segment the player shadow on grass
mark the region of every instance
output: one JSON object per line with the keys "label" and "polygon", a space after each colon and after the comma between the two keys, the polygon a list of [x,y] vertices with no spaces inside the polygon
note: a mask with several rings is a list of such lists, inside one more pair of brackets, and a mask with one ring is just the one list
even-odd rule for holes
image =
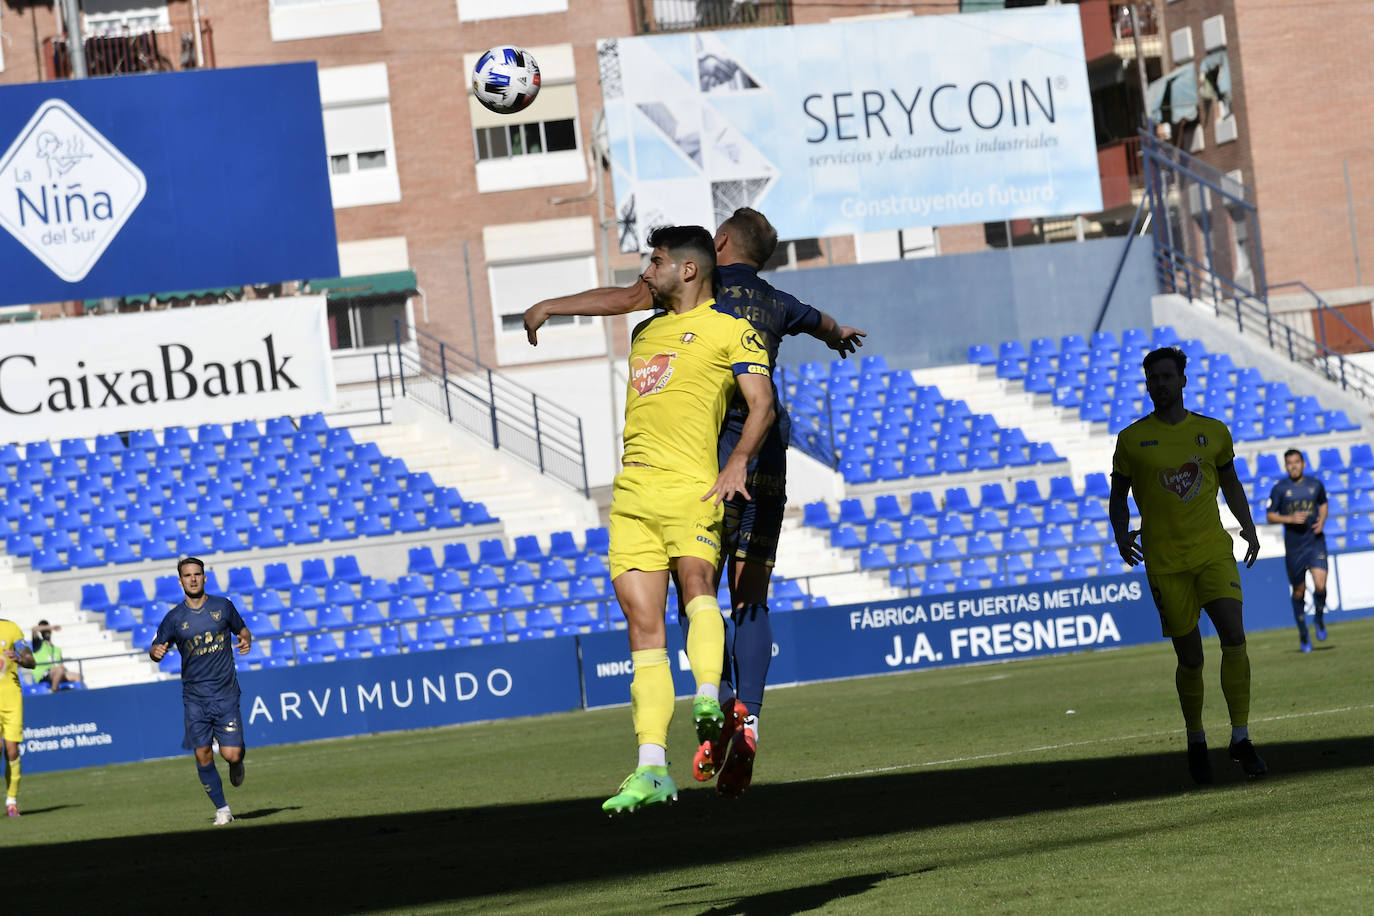
{"label": "player shadow on grass", "polygon": [[261,808],[240,812],[235,812],[234,817],[236,821],[243,820],[255,820],[269,817],[287,811],[294,811],[301,810],[301,806],[284,806],[282,807]]}
{"label": "player shadow on grass", "polygon": [[819,883],[766,892],[738,898],[700,911],[700,916],[764,916],[809,912],[831,903],[862,895],[887,879],[904,876],[888,872],[879,872],[870,874],[847,876]]}
{"label": "player shadow on grass", "polygon": [[[1215,819],[1230,805],[1227,795],[1254,790],[1222,748],[1213,749],[1217,785],[1199,791],[1188,779],[1182,747],[1168,752],[992,764],[952,769],[923,769],[773,785],[763,777],[742,800],[725,801],[708,789],[683,785],[680,802],[610,821],[600,811],[601,795],[527,804],[479,806],[291,823],[262,820],[220,828],[184,826],[176,832],[69,843],[58,838],[5,849],[6,864],[17,873],[62,861],[64,867],[63,900],[71,905],[108,902],[108,875],[117,872],[124,887],[159,886],[159,905],[178,912],[204,903],[199,887],[165,882],[165,864],[207,847],[270,893],[272,911],[330,912],[417,907],[525,892],[556,897],[562,886],[604,879],[656,880],[666,867],[713,867],[741,864],[739,849],[775,853],[917,832],[907,866],[920,870],[967,864],[939,845],[921,851],[919,830],[1048,812],[1092,809],[1134,801],[1209,793],[1208,805],[1179,804],[1179,816]],[[1262,744],[1271,769],[1268,784],[1307,774],[1374,765],[1374,736]],[[986,842],[1002,856],[1057,846],[1068,849],[1139,835],[1139,825],[1114,823],[1112,818],[1084,818],[1081,829],[1061,840],[1038,836],[1020,850],[999,831],[988,832]],[[796,904],[862,893],[873,874],[806,887],[800,874],[797,889],[766,893],[747,910],[745,897],[732,912],[756,913],[787,902],[776,894],[797,893]],[[708,907],[720,905],[719,889],[708,885],[675,905]]]}

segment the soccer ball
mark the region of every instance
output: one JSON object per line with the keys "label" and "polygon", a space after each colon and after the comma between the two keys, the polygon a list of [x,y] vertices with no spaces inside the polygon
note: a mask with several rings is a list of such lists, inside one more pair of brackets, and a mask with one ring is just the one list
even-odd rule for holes
{"label": "soccer ball", "polygon": [[475,97],[484,107],[496,113],[509,114],[522,110],[532,103],[540,90],[540,70],[532,55],[524,49],[513,46],[499,46],[487,50],[478,60],[472,73],[472,90]]}

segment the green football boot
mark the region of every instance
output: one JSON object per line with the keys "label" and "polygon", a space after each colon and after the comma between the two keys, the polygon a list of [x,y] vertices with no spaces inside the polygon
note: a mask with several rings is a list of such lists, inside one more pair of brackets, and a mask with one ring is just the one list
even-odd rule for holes
{"label": "green football boot", "polygon": [[666,766],[643,765],[639,767],[623,781],[617,794],[603,803],[602,810],[610,816],[632,813],[649,805],[675,803],[678,796],[677,788]]}
{"label": "green football boot", "polygon": [[693,713],[698,744],[718,741],[725,722],[725,716],[717,700],[702,696],[698,696],[694,698]]}

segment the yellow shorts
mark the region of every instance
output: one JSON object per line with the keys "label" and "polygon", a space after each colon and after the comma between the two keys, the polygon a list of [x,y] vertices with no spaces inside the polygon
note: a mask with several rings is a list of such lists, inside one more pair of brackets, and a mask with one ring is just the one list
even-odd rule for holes
{"label": "yellow shorts", "polygon": [[615,479],[609,517],[609,563],[612,580],[628,570],[656,571],[673,569],[679,556],[700,557],[718,567],[723,530],[724,506],[700,500],[713,484],[654,468],[625,467]]}
{"label": "yellow shorts", "polygon": [[1202,607],[1216,599],[1231,598],[1240,601],[1242,597],[1237,564],[1232,557],[1220,557],[1194,569],[1177,572],[1147,575],[1152,595],[1160,615],[1163,635],[1167,637],[1181,637],[1190,633],[1197,627]]}
{"label": "yellow shorts", "polygon": [[0,688],[0,735],[4,740],[19,743],[23,738],[23,712],[22,691],[17,685],[3,684]]}

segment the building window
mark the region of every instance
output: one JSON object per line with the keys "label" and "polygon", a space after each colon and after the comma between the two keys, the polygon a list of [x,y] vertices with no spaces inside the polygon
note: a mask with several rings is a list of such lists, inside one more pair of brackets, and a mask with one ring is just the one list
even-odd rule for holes
{"label": "building window", "polygon": [[399,176],[396,168],[386,65],[375,64],[320,70],[320,79],[325,139],[334,208],[338,208],[396,202],[401,199]]}
{"label": "building window", "polygon": [[472,21],[563,12],[568,10],[568,0],[501,0],[497,3],[490,0],[457,0],[457,9],[459,21]]}
{"label": "building window", "polygon": [[534,154],[572,150],[577,150],[576,123],[574,119],[561,119],[553,121],[479,128],[474,133],[478,161]]}
{"label": "building window", "polygon": [[496,362],[500,365],[524,364],[605,354],[606,350],[603,318],[567,318],[551,323],[550,334],[541,335],[538,349],[528,346],[523,329],[523,313],[532,303],[600,286],[595,255],[595,223],[589,218],[569,218],[522,223],[484,226],[483,239],[493,323]]}
{"label": "building window", "polygon": [[272,41],[284,41],[381,31],[382,27],[379,0],[269,0],[269,24]]}
{"label": "building window", "polygon": [[406,297],[392,299],[373,300],[362,304],[346,301],[328,303],[327,312],[331,348],[337,350],[384,346],[396,340],[396,321],[399,320],[403,339],[407,339],[409,323]]}

